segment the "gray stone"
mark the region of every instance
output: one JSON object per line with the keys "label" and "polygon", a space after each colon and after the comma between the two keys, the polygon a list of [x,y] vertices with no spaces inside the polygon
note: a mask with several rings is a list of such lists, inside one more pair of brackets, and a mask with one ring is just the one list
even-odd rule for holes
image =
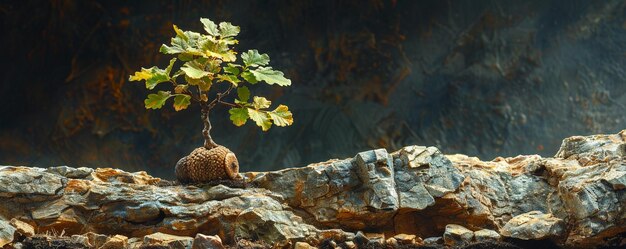
{"label": "gray stone", "polygon": [[472,231],[462,226],[454,224],[450,224],[445,227],[445,231],[443,237],[444,243],[449,246],[458,247],[468,245],[472,242],[474,235]]}
{"label": "gray stone", "polygon": [[281,210],[269,210],[260,206],[259,208],[250,208],[243,211],[237,218],[236,223],[235,236],[242,238],[256,238],[270,243],[278,241],[290,240],[295,241],[301,241],[308,237],[316,235],[319,231],[315,227],[305,223],[301,218],[289,211]]}
{"label": "gray stone", "polygon": [[424,245],[429,245],[434,246],[439,245],[443,243],[443,237],[427,237],[429,238],[425,238],[423,242],[424,242]]}
{"label": "gray stone", "polygon": [[[605,246],[615,237],[626,231],[625,195],[626,157],[620,155],[626,132],[615,135],[597,135],[566,140],[559,157],[519,156],[485,161],[463,155],[444,155],[434,147],[409,146],[390,154],[382,149],[359,153],[353,158],[319,163],[300,168],[292,168],[271,172],[245,173],[246,188],[232,188],[224,186],[186,186],[162,184],[161,180],[143,172],[131,173],[109,168],[98,168],[85,177],[87,170],[59,167],[48,169],[4,166],[0,168],[0,217],[36,224],[39,231],[64,230],[69,236],[92,230],[85,235],[93,246],[99,247],[116,234],[129,237],[127,248],[138,248],[145,242],[143,235],[157,233],[195,236],[199,232],[219,234],[224,244],[233,245],[235,240],[277,242],[283,245],[306,242],[313,246],[325,239],[352,241],[359,246],[385,242],[385,238],[370,239],[361,233],[355,235],[345,230],[361,230],[381,234],[431,235],[447,225],[459,222],[469,229],[492,228],[511,238],[553,239],[558,245],[581,248]],[[465,244],[470,233],[454,233],[449,226],[446,243]],[[496,238],[494,231],[476,231],[474,236],[476,240]],[[401,244],[406,241],[394,236],[395,243]],[[182,240],[190,246],[191,236]],[[564,220],[572,225],[565,231]],[[435,243],[436,239],[427,239],[424,243]],[[168,246],[163,239],[158,245]]]}
{"label": "gray stone", "polygon": [[501,239],[501,235],[497,232],[493,230],[487,229],[483,229],[475,231],[474,230],[474,235],[475,241],[479,242],[494,241],[498,241]]}
{"label": "gray stone", "polygon": [[66,166],[59,166],[55,167],[52,167],[45,169],[45,172],[56,174],[60,176],[66,177],[68,178],[81,179],[88,178],[94,170],[90,168],[82,167],[78,168],[74,168]]}
{"label": "gray stone", "polygon": [[[84,235],[80,235],[74,234],[73,236],[72,234],[70,238],[73,243],[75,243],[85,245],[89,245],[89,239],[88,237]],[[108,247],[104,247],[106,248],[101,248],[103,249],[110,248]]]}
{"label": "gray stone", "polygon": [[393,172],[394,172],[392,159],[385,149],[379,149],[371,151],[363,152],[356,155],[355,160],[357,173],[365,186],[368,186],[368,190],[364,193],[366,197],[365,201],[365,205],[381,210],[396,210],[398,207],[398,197],[395,188]]}
{"label": "gray stone", "polygon": [[132,222],[146,222],[152,220],[158,219],[158,218],[161,213],[159,206],[156,202],[146,202],[148,203],[143,203],[136,207],[126,207],[126,220]]}
{"label": "gray stone", "polygon": [[44,172],[37,168],[3,166],[1,166],[0,169],[0,197],[12,197],[16,195],[32,195],[53,196],[64,187],[63,178],[57,175]]}
{"label": "gray stone", "polygon": [[14,235],[17,229],[14,227],[10,225],[10,223],[4,220],[0,219],[0,247],[4,247],[6,245],[14,241]]}

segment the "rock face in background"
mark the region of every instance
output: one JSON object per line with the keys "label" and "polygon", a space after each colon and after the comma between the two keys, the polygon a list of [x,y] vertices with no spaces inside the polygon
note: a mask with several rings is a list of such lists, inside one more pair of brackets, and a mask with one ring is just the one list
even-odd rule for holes
{"label": "rock face in background", "polygon": [[[208,244],[218,247],[237,244],[247,246],[278,245],[302,248],[332,244],[345,246],[390,245],[470,246],[475,243],[514,243],[527,240],[548,241],[560,246],[575,247],[623,246],[626,232],[626,129],[618,134],[566,138],[554,159],[535,156],[521,156],[484,161],[462,155],[444,155],[435,147],[412,146],[390,153],[383,149],[362,152],[350,159],[332,160],[303,167],[269,172],[251,172],[243,174],[247,187],[205,186],[180,186],[148,175],[144,172],[133,173],[107,168],[92,169],[63,167],[39,168],[3,166],[0,171],[0,243],[16,246],[40,243],[71,243],[88,246],[103,245],[113,248],[165,245],[174,248],[198,248]],[[39,237],[32,232],[39,234],[63,231],[66,238]]]}
{"label": "rock face in background", "polygon": [[216,109],[212,117],[214,139],[240,155],[241,171],[266,171],[306,165],[332,158],[352,157],[356,152],[380,148],[395,151],[412,144],[434,146],[448,153],[461,153],[489,160],[500,155],[537,154],[551,157],[563,137],[579,134],[617,133],[626,122],[626,105],[626,25],[625,2],[621,0],[513,0],[503,3],[490,0],[459,1],[335,0],[265,1],[232,0],[157,1],[57,1],[21,0],[0,2],[0,22],[3,32],[0,42],[0,122],[0,163],[46,167],[50,165],[77,165],[89,167],[119,167],[130,172],[143,170],[154,176],[174,179],[171,169],[181,157],[202,144],[202,125],[197,107],[178,113],[168,107],[158,111],[144,110],[143,103],[148,91],[140,84],[128,82],[128,75],[146,65],[166,66],[168,59],[158,53],[159,46],[173,37],[172,23],[186,30],[201,30],[200,16],[241,25],[239,52],[254,48],[271,56],[273,65],[286,73],[294,84],[288,88],[252,89],[254,93],[288,105],[296,117],[293,126],[263,132],[253,125],[234,127],[228,117],[227,109]]}

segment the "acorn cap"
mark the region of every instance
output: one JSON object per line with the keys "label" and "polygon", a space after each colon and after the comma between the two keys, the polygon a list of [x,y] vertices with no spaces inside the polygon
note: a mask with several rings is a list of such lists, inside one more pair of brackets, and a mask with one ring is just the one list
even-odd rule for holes
{"label": "acorn cap", "polygon": [[209,150],[203,147],[196,148],[189,155],[180,159],[177,164],[175,170],[178,181],[182,183],[202,183],[215,180],[234,179],[238,177],[239,164],[235,154],[227,148],[222,146],[218,146]]}

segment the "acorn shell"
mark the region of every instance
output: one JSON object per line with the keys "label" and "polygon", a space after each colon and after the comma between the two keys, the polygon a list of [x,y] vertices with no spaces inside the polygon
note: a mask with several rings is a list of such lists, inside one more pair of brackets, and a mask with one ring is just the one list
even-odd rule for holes
{"label": "acorn shell", "polygon": [[176,176],[179,182],[184,183],[202,183],[215,180],[232,179],[237,179],[239,167],[238,161],[234,153],[227,148],[222,146],[219,146],[211,149],[207,149],[203,147],[196,148],[187,156],[180,159],[177,164],[175,170]]}

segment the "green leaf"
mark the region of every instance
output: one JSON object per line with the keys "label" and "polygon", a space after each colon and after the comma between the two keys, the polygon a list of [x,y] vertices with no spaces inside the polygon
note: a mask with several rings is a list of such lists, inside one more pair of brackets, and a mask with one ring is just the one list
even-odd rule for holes
{"label": "green leaf", "polygon": [[175,62],[176,62],[176,58],[172,58],[174,59],[171,59],[169,64],[167,68],[165,70],[166,75],[169,76],[173,67]]}
{"label": "green leaf", "polygon": [[252,73],[248,71],[245,71],[241,73],[241,77],[246,81],[252,84],[254,84],[258,83],[258,81]]}
{"label": "green leaf", "polygon": [[220,34],[218,27],[214,22],[207,18],[201,18],[200,20],[203,25],[206,32],[210,35],[215,36],[219,36]]}
{"label": "green leaf", "polygon": [[171,39],[171,46],[163,44],[160,49],[160,52],[166,54],[186,54],[185,56],[187,57],[195,55],[197,56],[201,56],[205,55],[198,49],[198,40],[203,36],[198,33],[190,31],[185,31],[183,32],[179,30],[176,32],[182,32],[183,37],[177,33],[177,36]]}
{"label": "green leaf", "polygon": [[241,126],[244,125],[249,117],[247,108],[231,108],[229,111],[230,115],[230,119],[233,123],[233,124],[237,126]]}
{"label": "green leaf", "polygon": [[253,105],[257,110],[259,109],[263,109],[267,108],[271,105],[271,101],[270,101],[263,97],[255,96],[253,98]]}
{"label": "green leaf", "polygon": [[205,71],[201,68],[201,66],[196,63],[192,63],[193,61],[189,62],[186,62],[181,68],[181,70],[185,72],[186,75],[193,79],[199,79],[201,78],[209,75],[209,72]]}
{"label": "green leaf", "polygon": [[[180,59],[182,61],[189,61],[193,60],[193,55],[186,53],[181,53],[178,55],[178,59]],[[163,46],[165,46],[164,44]]]}
{"label": "green leaf", "polygon": [[293,122],[293,117],[291,112],[289,111],[287,106],[283,105],[279,105],[276,109],[270,112],[269,113],[269,114],[275,125],[283,127],[286,126],[291,125]]}
{"label": "green leaf", "polygon": [[248,50],[248,51],[241,54],[241,57],[245,65],[249,67],[250,66],[264,66],[268,64],[270,60],[269,55],[265,54],[259,54],[258,50]]}
{"label": "green leaf", "polygon": [[248,88],[249,87],[244,86],[237,88],[237,90],[238,100],[242,102],[246,102],[249,100],[250,96],[250,92]]}
{"label": "green leaf", "polygon": [[167,99],[168,99],[172,96],[169,92],[163,91],[158,91],[158,93],[156,94],[149,94],[147,98],[144,102],[146,110],[147,109],[160,109],[165,103]]}
{"label": "green leaf", "polygon": [[257,125],[257,126],[261,127],[263,131],[267,131],[271,127],[272,123],[269,115],[266,113],[262,111],[258,111],[250,108],[248,108],[248,112],[250,119],[252,119]]}
{"label": "green leaf", "polygon": [[222,38],[223,37],[233,37],[239,34],[240,30],[240,28],[239,26],[235,26],[228,22],[221,22],[219,25],[219,32]]}
{"label": "green leaf", "polygon": [[137,71],[135,74],[130,76],[129,79],[131,81],[138,81],[145,80],[145,84],[147,89],[154,89],[158,83],[166,82],[170,80],[169,73],[164,70],[154,66],[147,69],[142,67],[141,71]]}
{"label": "green leaf", "polygon": [[256,79],[260,81],[264,81],[271,85],[276,84],[280,86],[287,86],[291,85],[291,80],[285,78],[283,73],[279,71],[275,70],[274,70],[270,67],[260,67],[256,69],[250,69],[250,72],[254,75]]}
{"label": "green leaf", "polygon": [[174,102],[173,106],[176,111],[179,111],[185,109],[191,104],[190,99],[191,101],[191,96],[186,94],[176,94],[174,98]]}
{"label": "green leaf", "polygon": [[236,87],[237,87],[239,82],[241,82],[241,80],[234,75],[225,74],[221,74],[217,76],[217,79],[221,81],[226,81],[231,83]]}
{"label": "green leaf", "polygon": [[162,44],[159,51],[164,54],[174,54],[183,53],[184,51],[185,50],[179,47],[173,46],[171,47],[164,44]]}
{"label": "green leaf", "polygon": [[229,45],[222,40],[212,38],[207,36],[199,40],[198,45],[199,48],[205,57],[215,57],[225,62],[231,62],[236,60],[236,53],[227,46]]}
{"label": "green leaf", "polygon": [[234,75],[239,75],[240,71],[236,66],[237,65],[231,64],[227,64],[229,65],[223,68],[224,71]]}
{"label": "green leaf", "polygon": [[188,77],[190,76],[185,75],[185,79],[188,83],[189,85],[193,85],[198,86],[198,88],[202,91],[209,91],[212,84],[211,80],[207,77],[204,77],[200,79],[195,79]]}

